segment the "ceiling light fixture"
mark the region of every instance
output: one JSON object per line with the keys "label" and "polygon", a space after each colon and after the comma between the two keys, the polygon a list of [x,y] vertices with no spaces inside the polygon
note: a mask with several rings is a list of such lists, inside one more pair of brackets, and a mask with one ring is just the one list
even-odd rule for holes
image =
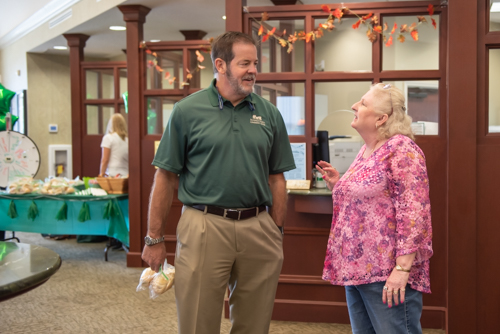
{"label": "ceiling light fixture", "polygon": [[226,20],[226,16],[224,14],[222,17],[223,20]]}
{"label": "ceiling light fixture", "polygon": [[149,41],[155,43],[155,42],[159,42],[162,40],[154,39]]}
{"label": "ceiling light fixture", "polygon": [[126,27],[122,26],[110,26],[109,29],[115,31],[122,31],[126,30]]}
{"label": "ceiling light fixture", "polygon": [[500,12],[500,2],[495,2],[491,5],[490,12]]}
{"label": "ceiling light fixture", "polygon": [[67,50],[67,46],[55,46],[52,48],[59,50]]}

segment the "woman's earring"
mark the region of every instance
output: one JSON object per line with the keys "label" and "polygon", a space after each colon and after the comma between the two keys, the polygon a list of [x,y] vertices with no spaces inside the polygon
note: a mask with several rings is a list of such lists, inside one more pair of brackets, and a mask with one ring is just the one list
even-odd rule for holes
{"label": "woman's earring", "polygon": [[376,122],[375,127],[376,125],[376,129],[378,129],[378,124]]}

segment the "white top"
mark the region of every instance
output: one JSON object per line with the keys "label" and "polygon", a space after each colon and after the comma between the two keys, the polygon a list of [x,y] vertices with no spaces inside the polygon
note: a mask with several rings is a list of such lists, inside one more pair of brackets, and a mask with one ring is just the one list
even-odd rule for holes
{"label": "white top", "polygon": [[117,133],[112,133],[104,136],[102,140],[101,147],[105,147],[110,149],[110,156],[109,161],[106,172],[110,176],[116,176],[118,173],[122,176],[128,176],[129,172],[128,153],[128,137],[123,141]]}

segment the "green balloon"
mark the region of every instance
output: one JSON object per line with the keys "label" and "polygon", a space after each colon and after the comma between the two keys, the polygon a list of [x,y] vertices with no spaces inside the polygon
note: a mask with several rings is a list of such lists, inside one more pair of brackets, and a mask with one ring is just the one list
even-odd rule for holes
{"label": "green balloon", "polygon": [[0,83],[0,116],[5,116],[6,113],[10,111],[10,106],[12,98],[15,96],[15,92],[10,91],[6,88]]}
{"label": "green balloon", "polygon": [[[0,116],[0,131],[6,131],[6,121],[5,116]],[[11,115],[11,127],[13,128],[18,119],[18,117],[13,115]],[[11,130],[13,129],[8,129]]]}
{"label": "green balloon", "polygon": [[128,91],[127,91],[122,94],[123,101],[124,99],[125,113],[129,114],[128,113]]}

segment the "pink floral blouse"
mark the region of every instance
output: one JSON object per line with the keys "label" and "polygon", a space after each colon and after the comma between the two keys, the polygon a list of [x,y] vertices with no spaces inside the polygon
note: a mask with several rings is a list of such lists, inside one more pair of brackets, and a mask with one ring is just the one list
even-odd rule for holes
{"label": "pink floral blouse", "polygon": [[428,179],[424,155],[420,148],[408,137],[401,135],[395,135],[388,140],[367,159],[362,158],[365,146],[360,151],[355,160],[333,189],[333,216],[324,265],[323,278],[335,285],[357,285],[385,281],[395,266],[397,257],[416,252],[416,256],[412,266],[408,281],[413,289],[430,294],[429,259],[433,255],[432,244],[432,234]]}

